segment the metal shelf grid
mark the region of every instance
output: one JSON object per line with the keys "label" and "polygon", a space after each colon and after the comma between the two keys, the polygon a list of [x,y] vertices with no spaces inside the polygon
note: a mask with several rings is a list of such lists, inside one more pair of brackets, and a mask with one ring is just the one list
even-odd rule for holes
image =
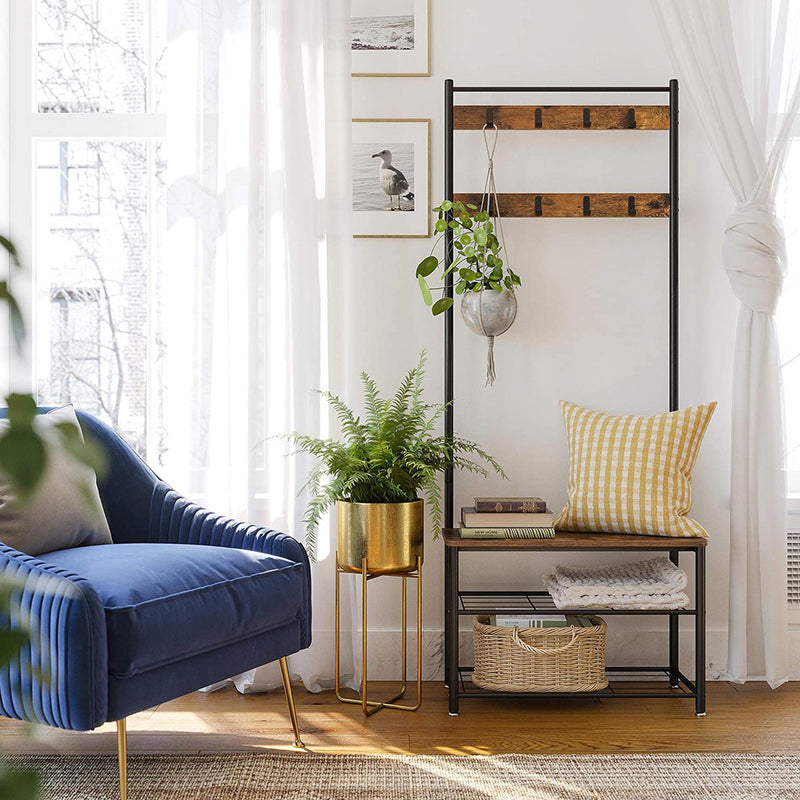
{"label": "metal shelf grid", "polygon": [[695,608],[667,609],[620,609],[598,608],[557,608],[549,592],[538,591],[459,591],[457,615],[481,615],[534,613],[560,615],[565,614],[577,615],[581,614],[612,615],[695,616],[697,612]]}

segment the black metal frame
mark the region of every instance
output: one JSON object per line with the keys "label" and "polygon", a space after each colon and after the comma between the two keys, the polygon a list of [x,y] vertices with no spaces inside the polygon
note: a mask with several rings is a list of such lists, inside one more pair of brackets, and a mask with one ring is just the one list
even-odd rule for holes
{"label": "black metal frame", "polygon": [[[678,80],[671,79],[668,86],[577,87],[457,86],[449,78],[444,85],[444,191],[446,199],[452,200],[454,193],[454,95],[460,93],[668,93],[670,113],[669,136],[669,411],[677,410],[679,403],[679,216],[678,197],[679,179]],[[669,667],[638,669],[645,672],[662,671],[669,677],[669,685],[681,691],[655,694],[604,692],[587,694],[594,696],[696,697],[696,714],[705,716],[705,550],[701,547],[680,549],[695,551],[696,609],[669,613]],[[503,694],[478,690],[466,691],[463,678],[470,668],[458,667],[458,617],[468,612],[459,608],[465,593],[458,591],[458,561],[461,548],[445,547],[445,659],[446,681],[450,691],[450,714],[458,714],[458,698],[469,696],[503,696]],[[444,436],[453,437],[454,430],[454,309],[450,308],[444,315],[444,399],[446,407],[444,419]],[[695,616],[696,683],[689,682],[678,669],[679,647],[679,619],[682,615]],[[451,465],[444,475],[444,526],[452,529],[455,509],[454,494],[454,472]],[[454,255],[452,230],[448,227],[445,234],[445,264],[450,266]],[[453,276],[451,272],[445,279],[444,296],[453,297]],[[677,564],[680,550],[669,549],[670,559]]]}
{"label": "black metal frame", "polygon": [[[459,714],[459,699],[477,697],[559,696],[568,697],[631,697],[695,699],[695,712],[699,717],[706,714],[705,656],[706,578],[705,546],[688,545],[675,548],[673,541],[663,546],[673,563],[678,564],[681,551],[694,553],[695,581],[695,608],[656,610],[591,609],[591,613],[606,616],[669,616],[669,664],[665,666],[626,666],[608,667],[607,672],[645,675],[662,674],[667,678],[667,687],[655,690],[651,686],[616,688],[612,685],[607,689],[591,692],[570,693],[534,692],[494,692],[466,686],[466,677],[473,668],[458,664],[459,617],[503,613],[519,613],[519,607],[502,607],[503,598],[540,598],[550,597],[545,591],[460,591],[459,586],[460,552],[480,552],[484,558],[488,553],[529,551],[542,553],[545,549],[534,540],[526,547],[521,548],[518,542],[510,545],[498,539],[491,548],[471,546],[469,541],[456,546],[445,544],[445,682],[449,690],[449,712],[452,717]],[[688,679],[679,669],[679,621],[681,617],[695,617],[695,682]],[[628,552],[637,551],[635,540],[623,547],[593,545],[587,541],[586,547],[568,548],[570,552],[590,552],[624,550]],[[586,613],[586,609],[558,609],[550,602],[536,607],[536,613],[543,614]],[[476,605],[470,601],[476,597],[496,597],[494,604]],[[650,545],[640,551],[658,552]],[[558,548],[548,547],[546,552],[555,552]]]}

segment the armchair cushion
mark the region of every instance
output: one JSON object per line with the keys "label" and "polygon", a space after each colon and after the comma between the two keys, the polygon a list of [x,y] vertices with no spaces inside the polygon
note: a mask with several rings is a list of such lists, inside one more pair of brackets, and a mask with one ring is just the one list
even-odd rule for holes
{"label": "armchair cushion", "polygon": [[305,577],[303,565],[280,557],[239,549],[200,545],[160,544],[117,544],[108,546],[91,546],[48,553],[42,557],[48,564],[68,570],[88,580],[101,598],[105,613],[108,642],[108,670],[113,679],[126,679],[222,647],[227,647],[295,621],[307,613],[302,607]]}

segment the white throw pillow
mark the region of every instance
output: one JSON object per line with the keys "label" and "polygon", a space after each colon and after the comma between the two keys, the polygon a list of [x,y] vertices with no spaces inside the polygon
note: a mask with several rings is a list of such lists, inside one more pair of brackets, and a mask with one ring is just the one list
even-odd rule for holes
{"label": "white throw pillow", "polygon": [[94,471],[68,454],[62,445],[56,424],[71,423],[81,430],[73,406],[66,406],[36,417],[34,425],[47,444],[48,461],[44,476],[32,499],[22,504],[14,494],[7,477],[0,470],[0,542],[30,555],[87,545],[112,543],[111,533],[102,508]]}

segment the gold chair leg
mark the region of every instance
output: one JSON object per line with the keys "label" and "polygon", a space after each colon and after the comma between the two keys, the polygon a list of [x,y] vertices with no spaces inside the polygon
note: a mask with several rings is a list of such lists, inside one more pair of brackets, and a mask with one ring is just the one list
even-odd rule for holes
{"label": "gold chair leg", "polygon": [[300,748],[306,748],[301,738],[296,710],[286,657],[281,657],[279,661],[280,668],[283,685],[288,705],[295,738],[294,746]]}
{"label": "gold chair leg", "polygon": [[116,722],[117,730],[117,741],[120,793],[121,800],[127,800],[128,793],[127,788],[127,742],[126,719],[124,718]]}

